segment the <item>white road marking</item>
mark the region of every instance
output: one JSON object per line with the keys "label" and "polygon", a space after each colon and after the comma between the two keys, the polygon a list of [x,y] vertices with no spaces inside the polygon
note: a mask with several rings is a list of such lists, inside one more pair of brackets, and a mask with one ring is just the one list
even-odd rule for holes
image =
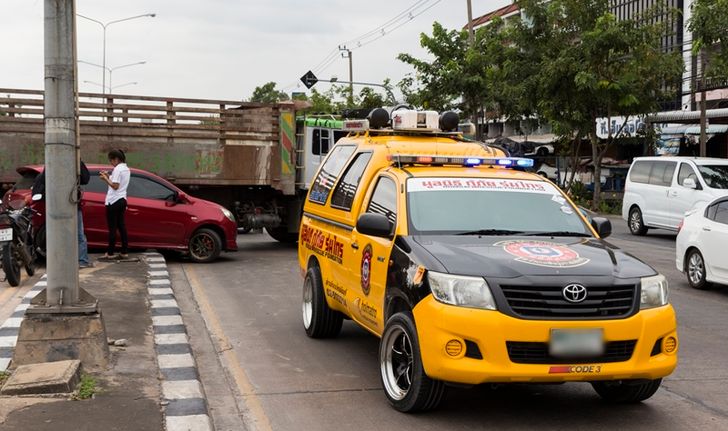
{"label": "white road marking", "polygon": [[167,279],[160,279],[156,280],[151,280],[149,281],[149,285],[155,286],[160,285],[169,285],[171,284],[169,280]]}
{"label": "white road marking", "polygon": [[193,358],[190,354],[177,354],[173,355],[159,355],[158,358],[159,369],[172,368],[179,368],[194,367],[195,365]]}
{"label": "white road marking", "polygon": [[162,392],[164,397],[169,400],[175,399],[204,398],[200,385],[199,380],[184,380],[180,381],[162,381]]}
{"label": "white road marking", "polygon": [[178,307],[177,301],[174,299],[165,299],[161,300],[151,300],[151,307],[154,308],[177,307]]}
{"label": "white road marking", "polygon": [[8,318],[0,327],[17,328],[19,328],[22,322],[23,318],[19,317],[14,317],[16,318]]}
{"label": "white road marking", "polygon": [[0,358],[0,371],[6,371],[9,366],[11,359],[9,358]]}
{"label": "white road marking", "polygon": [[155,344],[159,345],[174,344],[187,344],[188,342],[187,335],[183,333],[179,333],[177,334],[155,334],[154,339],[155,337]]}
{"label": "white road marking", "polygon": [[190,415],[188,416],[166,416],[166,431],[211,431],[212,429],[208,415]]}
{"label": "white road marking", "polygon": [[0,337],[0,347],[13,347],[16,345],[17,341],[17,336],[3,336],[5,337]]}
{"label": "white road marking", "polygon": [[182,317],[178,315],[174,315],[172,316],[152,316],[153,324],[155,326],[162,326],[179,325],[183,325]]}

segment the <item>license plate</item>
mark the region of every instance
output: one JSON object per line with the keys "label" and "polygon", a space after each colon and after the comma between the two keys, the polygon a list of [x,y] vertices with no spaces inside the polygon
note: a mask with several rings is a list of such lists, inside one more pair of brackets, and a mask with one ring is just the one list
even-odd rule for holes
{"label": "license plate", "polygon": [[0,229],[0,241],[12,241],[13,237],[13,232],[12,228],[6,228],[4,229]]}
{"label": "license plate", "polygon": [[603,329],[551,329],[549,348],[551,356],[558,357],[590,357],[602,355],[604,351]]}

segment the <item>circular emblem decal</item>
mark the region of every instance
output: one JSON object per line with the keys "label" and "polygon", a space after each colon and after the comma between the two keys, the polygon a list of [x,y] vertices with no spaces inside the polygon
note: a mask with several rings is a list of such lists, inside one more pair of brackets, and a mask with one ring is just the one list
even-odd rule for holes
{"label": "circular emblem decal", "polygon": [[572,303],[578,303],[582,302],[586,299],[588,294],[587,289],[583,285],[577,284],[569,284],[562,289],[562,295],[565,300]]}
{"label": "circular emblem decal", "polygon": [[523,240],[511,240],[498,242],[494,245],[503,247],[504,251],[513,256],[515,256],[517,261],[539,266],[565,268],[577,267],[587,263],[590,259],[580,257],[578,253],[566,245],[545,241]]}
{"label": "circular emblem decal", "polygon": [[361,286],[364,294],[368,295],[370,291],[371,264],[372,254],[372,248],[370,244],[367,244],[363,251],[362,255],[361,268]]}

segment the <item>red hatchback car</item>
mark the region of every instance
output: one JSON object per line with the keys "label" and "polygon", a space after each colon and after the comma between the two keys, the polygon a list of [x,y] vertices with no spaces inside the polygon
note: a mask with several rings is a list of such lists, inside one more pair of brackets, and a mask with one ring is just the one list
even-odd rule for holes
{"label": "red hatchback car", "polygon": [[[146,171],[130,168],[131,176],[127,192],[127,202],[126,223],[130,248],[141,249],[154,248],[180,251],[196,262],[209,262],[215,260],[222,251],[237,251],[237,226],[233,214],[219,204],[189,196],[171,183],[158,176]],[[89,184],[83,187],[82,209],[84,221],[84,229],[90,248],[105,248],[108,240],[108,232],[105,209],[105,199],[107,186],[99,177],[99,171],[111,171],[114,167],[105,165],[87,165],[91,175]],[[4,201],[16,200],[20,198],[30,201],[32,181],[43,170],[43,166],[25,166],[17,169],[23,178],[15,187],[7,192]],[[33,223],[36,234],[36,244],[44,249],[45,241],[45,201],[31,203],[41,215],[34,218]]]}

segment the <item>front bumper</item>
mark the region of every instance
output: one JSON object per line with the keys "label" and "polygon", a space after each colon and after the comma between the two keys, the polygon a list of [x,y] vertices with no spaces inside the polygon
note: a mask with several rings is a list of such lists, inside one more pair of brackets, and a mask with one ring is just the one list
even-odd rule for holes
{"label": "front bumper", "polygon": [[[659,353],[652,354],[657,340],[673,337],[677,340],[677,325],[674,310],[671,305],[641,311],[630,318],[607,320],[550,321],[517,319],[498,312],[457,307],[439,303],[430,295],[419,303],[413,310],[417,329],[421,355],[426,374],[431,378],[451,382],[467,384],[479,384],[489,382],[550,382],[640,379],[655,379],[670,375],[677,365],[677,341],[673,352],[667,354],[661,349]],[[579,361],[572,364],[562,362],[554,363],[525,364],[511,362],[506,341],[548,343],[550,332],[552,328],[603,328],[605,341],[637,340],[631,358],[625,361],[604,363]],[[458,340],[465,346],[470,342],[476,343],[483,359],[466,357],[466,348],[457,356],[450,356],[446,350],[446,344],[452,340]]]}

